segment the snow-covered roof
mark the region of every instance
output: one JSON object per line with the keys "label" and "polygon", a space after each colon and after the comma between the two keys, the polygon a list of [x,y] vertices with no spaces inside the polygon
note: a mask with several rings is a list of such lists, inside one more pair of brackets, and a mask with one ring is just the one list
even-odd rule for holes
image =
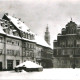
{"label": "snow-covered roof", "polygon": [[17,68],[18,67],[22,67],[23,66],[27,68],[42,68],[42,66],[30,61],[26,61],[22,63],[19,65],[15,67]]}
{"label": "snow-covered roof", "polygon": [[35,40],[25,39],[27,38],[21,38],[24,40],[32,42],[35,42]]}
{"label": "snow-covered roof", "polygon": [[29,27],[25,25],[22,21],[17,18],[13,17],[9,15],[6,15],[15,26],[20,30],[24,32],[34,34],[34,33],[30,31]]}
{"label": "snow-covered roof", "polygon": [[[13,17],[8,14],[8,15],[6,15],[7,18],[9,18],[12,23],[14,24],[19,30],[23,31],[23,32],[31,34],[30,33],[32,34],[35,35],[34,37],[35,37],[35,40],[30,40],[25,38],[22,38],[23,40],[30,41],[30,42],[36,42],[38,44],[42,46],[48,47],[52,49],[52,47],[49,44],[47,44],[47,42],[45,40],[37,35],[35,35],[34,33],[30,31],[29,27],[25,25],[23,22],[21,22],[21,20],[19,20],[18,18]],[[10,35],[10,36],[15,37],[16,36]],[[18,37],[16,37],[17,39]],[[9,35],[8,35],[9,36]]]}
{"label": "snow-covered roof", "polygon": [[2,26],[0,24],[0,33],[2,34],[6,34],[3,30]]}
{"label": "snow-covered roof", "polygon": [[42,37],[35,35],[35,42],[40,45],[51,48],[51,49],[53,48],[49,45],[48,44]]}
{"label": "snow-covered roof", "polygon": [[13,34],[6,34],[6,36],[15,38],[20,39],[21,39],[21,37],[12,35]]}

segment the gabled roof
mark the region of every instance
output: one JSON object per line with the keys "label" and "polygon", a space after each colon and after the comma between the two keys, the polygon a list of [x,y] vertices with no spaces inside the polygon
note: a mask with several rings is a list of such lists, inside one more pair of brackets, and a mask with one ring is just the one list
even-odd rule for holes
{"label": "gabled roof", "polygon": [[10,19],[11,22],[20,30],[26,33],[26,32],[29,33],[34,34],[34,33],[30,31],[29,27],[25,25],[26,24],[19,19],[14,17],[13,17],[8,14],[8,15],[5,14],[8,19]]}
{"label": "gabled roof", "polygon": [[5,15],[15,26],[16,27],[20,30],[26,33],[29,33],[34,34],[35,39],[34,40],[30,40],[25,38],[21,38],[13,35],[7,34],[3,31],[4,30],[0,28],[1,32],[6,34],[8,36],[12,36],[13,37],[22,39],[27,41],[34,42],[39,45],[50,48],[52,49],[53,48],[49,45],[48,44],[44,39],[37,35],[36,35],[30,31],[29,27],[25,25],[22,21],[17,18],[13,17],[8,14],[5,14]]}

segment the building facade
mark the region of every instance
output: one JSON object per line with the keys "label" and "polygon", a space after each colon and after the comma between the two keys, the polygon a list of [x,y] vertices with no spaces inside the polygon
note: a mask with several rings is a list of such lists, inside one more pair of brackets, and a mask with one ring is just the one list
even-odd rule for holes
{"label": "building facade", "polygon": [[58,34],[57,39],[56,41],[55,39],[53,44],[54,44],[53,56],[54,54],[54,58],[53,62],[54,60],[53,64],[54,62],[54,67],[57,68],[80,68],[80,63],[79,65],[80,61],[80,28],[76,23],[71,20],[65,27],[66,28],[62,28],[61,34]]}
{"label": "building facade", "polygon": [[41,60],[42,58],[41,54],[41,50],[45,47],[51,49],[52,52],[52,48],[47,44],[45,40],[41,41],[46,43],[44,44],[39,42],[39,40],[40,40],[42,39],[36,40],[38,38],[36,38],[37,36],[32,32],[31,31],[24,23],[25,22],[20,21],[22,20],[15,17],[11,16],[7,13],[1,18],[3,19],[0,19],[0,70],[4,70],[6,69],[10,70],[14,69],[15,66],[27,60],[29,60],[37,63],[43,66],[43,64],[37,60]]}

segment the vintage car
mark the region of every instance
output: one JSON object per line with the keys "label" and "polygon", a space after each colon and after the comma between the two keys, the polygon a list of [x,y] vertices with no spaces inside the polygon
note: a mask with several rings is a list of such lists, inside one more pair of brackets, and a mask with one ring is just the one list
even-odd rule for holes
{"label": "vintage car", "polygon": [[43,71],[43,67],[42,66],[30,61],[26,61],[16,66],[15,69],[16,72],[21,72],[23,70],[28,71],[26,72],[39,71]]}

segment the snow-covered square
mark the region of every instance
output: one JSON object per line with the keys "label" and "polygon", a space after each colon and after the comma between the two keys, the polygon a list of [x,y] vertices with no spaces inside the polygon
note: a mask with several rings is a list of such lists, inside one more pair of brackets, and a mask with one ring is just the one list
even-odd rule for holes
{"label": "snow-covered square", "polygon": [[67,68],[69,69],[62,68],[64,69],[58,68],[55,69],[53,68],[49,69],[43,69],[43,71],[41,72],[28,72],[22,71],[22,72],[8,71],[4,71],[0,72],[0,80],[80,80],[80,70],[78,69],[73,69]]}

